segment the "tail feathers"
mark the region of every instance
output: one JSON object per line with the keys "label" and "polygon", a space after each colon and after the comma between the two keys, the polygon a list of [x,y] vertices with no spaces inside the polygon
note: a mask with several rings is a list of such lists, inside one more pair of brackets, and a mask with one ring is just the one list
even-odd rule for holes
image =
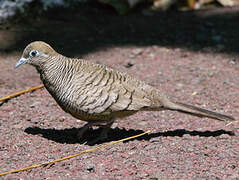
{"label": "tail feathers", "polygon": [[176,102],[175,103],[171,103],[166,107],[169,108],[171,110],[173,110],[181,112],[190,114],[195,116],[202,117],[206,117],[211,118],[222,121],[234,121],[235,119],[231,116],[226,115],[214,112],[204,109],[195,106],[184,104],[185,103]]}

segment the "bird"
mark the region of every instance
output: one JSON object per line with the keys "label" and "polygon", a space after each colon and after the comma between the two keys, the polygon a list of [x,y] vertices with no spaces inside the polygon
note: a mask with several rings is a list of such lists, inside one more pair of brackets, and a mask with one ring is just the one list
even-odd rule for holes
{"label": "bird", "polygon": [[103,127],[99,136],[95,138],[95,142],[106,140],[108,132],[115,120],[132,115],[139,111],[156,111],[169,110],[176,111],[200,117],[205,117],[221,121],[232,121],[236,119],[231,116],[222,114],[184,103],[171,100],[168,96],[156,88],[123,72],[118,71],[101,64],[93,63],[83,59],[75,58],[70,58],[60,54],[53,49],[50,45],[42,41],[35,41],[27,45],[22,54],[20,60],[16,63],[15,67],[19,67],[20,65],[27,64],[34,66],[39,73],[42,81],[45,87],[61,108],[67,113],[71,114],[75,118],[87,122],[81,129],[78,134],[78,138],[81,139],[86,131],[93,126]]}

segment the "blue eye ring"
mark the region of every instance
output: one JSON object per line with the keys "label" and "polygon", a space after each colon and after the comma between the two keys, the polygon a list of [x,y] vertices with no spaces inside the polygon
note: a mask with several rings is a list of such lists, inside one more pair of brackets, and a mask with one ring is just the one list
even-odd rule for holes
{"label": "blue eye ring", "polygon": [[29,52],[29,56],[32,57],[36,57],[39,53],[37,50],[33,50]]}

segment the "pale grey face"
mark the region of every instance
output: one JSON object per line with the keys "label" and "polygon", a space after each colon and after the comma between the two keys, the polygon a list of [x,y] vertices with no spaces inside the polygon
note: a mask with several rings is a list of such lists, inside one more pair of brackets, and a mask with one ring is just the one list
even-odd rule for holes
{"label": "pale grey face", "polygon": [[39,51],[35,50],[30,50],[32,51],[29,51],[28,55],[24,53],[23,54],[23,55],[20,60],[16,63],[15,68],[19,67],[20,65],[28,63],[33,62],[35,58],[36,58],[40,55]]}
{"label": "pale grey face", "polygon": [[36,67],[38,67],[45,61],[47,57],[52,56],[58,55],[57,54],[51,46],[46,43],[42,41],[37,41],[30,43],[24,50],[21,59],[16,63],[15,67],[18,67],[23,64],[30,64]]}

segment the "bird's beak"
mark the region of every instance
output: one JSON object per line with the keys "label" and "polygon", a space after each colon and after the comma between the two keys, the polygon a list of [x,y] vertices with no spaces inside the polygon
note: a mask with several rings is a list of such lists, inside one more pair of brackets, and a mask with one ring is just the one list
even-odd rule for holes
{"label": "bird's beak", "polygon": [[24,64],[29,60],[27,58],[23,58],[23,57],[15,64],[15,68],[19,67],[20,65]]}

